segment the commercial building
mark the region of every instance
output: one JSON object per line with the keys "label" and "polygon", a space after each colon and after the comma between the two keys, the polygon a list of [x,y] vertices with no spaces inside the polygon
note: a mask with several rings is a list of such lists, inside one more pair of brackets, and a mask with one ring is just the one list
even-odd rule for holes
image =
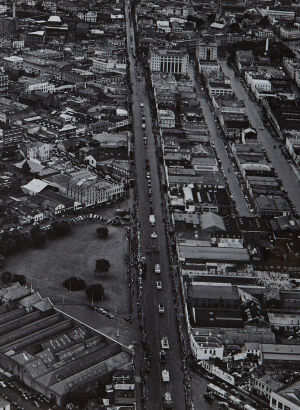
{"label": "commercial building", "polygon": [[178,74],[187,74],[188,70],[189,57],[186,51],[187,50],[168,49],[164,49],[152,48],[150,50],[150,67],[151,71],[159,71]]}
{"label": "commercial building", "polygon": [[62,174],[51,176],[44,181],[58,188],[59,192],[67,197],[83,205],[89,206],[98,203],[102,203],[119,199],[123,197],[125,188],[123,183],[111,183],[105,180],[100,180],[88,171],[84,170],[79,171],[68,174]]}
{"label": "commercial building", "polygon": [[300,406],[300,382],[298,381],[276,392],[272,392],[270,398],[270,408],[274,410],[299,410]]}
{"label": "commercial building", "polygon": [[300,346],[293,344],[261,344],[260,351],[260,356],[259,360],[260,364],[268,365],[272,366],[282,366],[299,367],[300,359]]}
{"label": "commercial building", "polygon": [[208,43],[200,41],[197,45],[196,52],[196,58],[197,56],[198,60],[212,61],[217,61],[217,53],[218,47],[216,43]]}

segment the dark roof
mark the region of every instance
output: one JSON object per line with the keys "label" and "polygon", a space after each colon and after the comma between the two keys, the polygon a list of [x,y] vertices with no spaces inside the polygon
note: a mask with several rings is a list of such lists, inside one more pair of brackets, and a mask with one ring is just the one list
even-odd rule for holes
{"label": "dark roof", "polygon": [[242,313],[240,309],[208,308],[189,308],[189,312],[190,322],[192,327],[209,327],[236,328],[243,328],[243,317]]}

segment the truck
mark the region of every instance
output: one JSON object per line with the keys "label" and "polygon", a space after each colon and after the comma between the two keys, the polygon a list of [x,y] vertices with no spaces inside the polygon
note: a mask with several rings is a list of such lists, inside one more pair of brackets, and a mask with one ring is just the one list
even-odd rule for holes
{"label": "truck", "polygon": [[165,382],[169,382],[170,380],[170,378],[168,370],[164,369],[162,372],[162,381]]}
{"label": "truck", "polygon": [[149,217],[149,221],[151,226],[154,226],[155,224],[155,217],[152,213]]}

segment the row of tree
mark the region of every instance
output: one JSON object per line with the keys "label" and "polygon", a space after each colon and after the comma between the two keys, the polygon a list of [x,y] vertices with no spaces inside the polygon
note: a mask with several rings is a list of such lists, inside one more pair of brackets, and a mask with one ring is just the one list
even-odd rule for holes
{"label": "row of tree", "polygon": [[0,267],[3,266],[5,260],[5,256],[21,251],[27,248],[41,247],[45,245],[47,239],[52,240],[63,237],[70,234],[72,229],[71,225],[66,222],[55,222],[51,224],[51,229],[46,233],[41,231],[39,227],[35,226],[31,228],[30,234],[21,232],[5,232],[1,235],[0,242]]}
{"label": "row of tree", "polygon": [[63,286],[69,290],[70,292],[73,291],[81,291],[85,289],[87,297],[91,300],[96,301],[102,301],[104,298],[104,289],[102,285],[97,283],[93,284],[89,285],[91,286],[86,287],[86,284],[84,280],[78,277],[73,276],[63,281]]}

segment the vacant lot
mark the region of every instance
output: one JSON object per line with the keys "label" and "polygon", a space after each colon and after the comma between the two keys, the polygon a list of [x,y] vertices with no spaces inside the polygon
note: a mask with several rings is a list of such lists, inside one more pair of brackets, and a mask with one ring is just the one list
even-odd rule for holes
{"label": "vacant lot", "polygon": [[[127,267],[124,261],[124,256],[127,251],[126,229],[109,226],[109,237],[103,241],[96,236],[96,228],[101,224],[92,222],[87,222],[74,226],[72,234],[65,238],[47,242],[45,248],[23,252],[9,258],[4,269],[13,273],[25,274],[28,284],[32,283],[33,288],[39,291],[43,297],[49,296],[56,305],[81,320],[87,321],[92,326],[115,337],[116,333],[116,326],[120,331],[120,340],[122,333],[122,328],[129,330],[130,326],[122,319],[112,320],[92,311],[85,305],[89,303],[84,291],[69,293],[62,285],[63,281],[70,276],[78,276],[85,280],[86,284],[101,283],[105,290],[105,301],[96,303],[110,312],[125,316],[129,313],[129,291],[127,279]],[[94,273],[96,259],[107,258],[111,265],[109,272],[101,276]]]}

